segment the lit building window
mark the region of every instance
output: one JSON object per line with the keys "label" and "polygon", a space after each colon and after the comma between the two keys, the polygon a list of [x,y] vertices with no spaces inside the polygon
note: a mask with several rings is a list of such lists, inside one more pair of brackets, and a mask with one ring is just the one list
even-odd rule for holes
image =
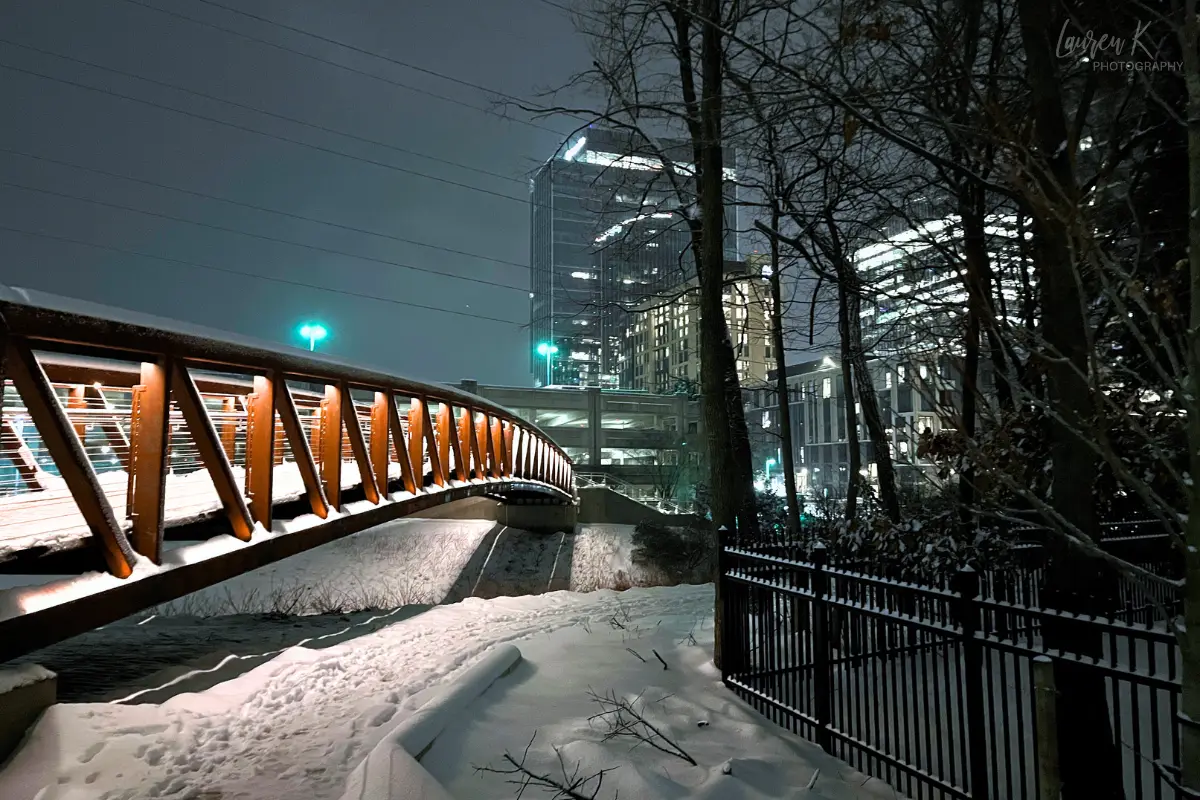
{"label": "lit building window", "polygon": [[830,398],[832,395],[832,379],[828,377],[822,379],[822,398]]}

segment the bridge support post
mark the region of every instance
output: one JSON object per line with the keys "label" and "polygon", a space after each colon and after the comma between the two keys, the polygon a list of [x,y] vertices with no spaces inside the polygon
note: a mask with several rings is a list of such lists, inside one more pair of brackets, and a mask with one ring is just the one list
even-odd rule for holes
{"label": "bridge support post", "polygon": [[141,363],[140,383],[132,388],[131,400],[129,468],[127,508],[132,524],[131,545],[136,552],[157,564],[161,562],[161,552],[164,526],[166,477],[169,470],[169,421],[171,373],[172,366],[168,358],[157,362]]}
{"label": "bridge support post", "polygon": [[330,505],[335,510],[341,509],[342,427],[341,396],[338,385],[325,385],[325,396],[320,405],[320,414],[319,437],[320,445],[318,458],[324,491]]}
{"label": "bridge support post", "polygon": [[85,419],[81,418],[78,412],[85,411],[87,407],[86,394],[86,389],[84,385],[74,385],[69,388],[66,406],[68,418],[74,416],[73,427],[76,435],[81,442],[86,442],[86,436],[87,424]]}
{"label": "bridge support post", "polygon": [[452,410],[447,402],[441,401],[439,405],[436,421],[436,437],[438,448],[438,458],[443,471],[444,480],[451,480],[450,465],[451,441],[455,439],[452,429]]}
{"label": "bridge support post", "polygon": [[504,463],[505,459],[503,423],[499,418],[491,418],[491,434],[492,462],[491,474],[493,478],[501,478],[504,474]]}
{"label": "bridge support post", "polygon": [[388,412],[389,397],[387,392],[375,391],[371,413],[371,422],[369,446],[372,469],[379,494],[383,499],[389,496],[389,475],[390,469],[389,446],[390,416]]}
{"label": "bridge support post", "polygon": [[219,427],[221,444],[227,460],[232,464],[236,460],[237,408],[236,399],[232,397],[225,397],[222,402],[222,420]]}
{"label": "bridge support post", "polygon": [[513,474],[513,467],[514,427],[512,423],[508,422],[502,422],[503,430],[503,472],[506,477],[511,477]]}
{"label": "bridge support post", "polygon": [[274,397],[275,381],[266,376],[254,376],[254,392],[246,397],[246,416],[247,422],[246,441],[245,490],[253,520],[268,530],[272,529],[272,519],[275,431],[275,402]]}

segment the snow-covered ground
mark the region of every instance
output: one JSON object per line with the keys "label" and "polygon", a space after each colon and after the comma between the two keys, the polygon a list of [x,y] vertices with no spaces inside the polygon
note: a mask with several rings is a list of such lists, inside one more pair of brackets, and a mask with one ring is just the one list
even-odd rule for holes
{"label": "snow-covered ground", "polygon": [[[391,624],[398,614],[411,615],[431,605],[475,597],[534,594],[555,590],[591,591],[600,588],[661,585],[661,577],[632,565],[632,528],[628,526],[582,527],[577,534],[545,536],[482,521],[426,520],[407,518],[367,530],[238,577],[106,627],[50,647],[22,660],[42,663],[59,673],[59,698],[65,701],[105,701],[124,697],[148,685],[155,685],[187,671],[186,667],[209,670],[202,680],[216,682],[231,669],[244,669],[265,659],[263,654],[296,645],[303,640],[322,637],[315,646],[328,646]],[[0,576],[0,589],[43,583],[48,576]],[[161,699],[162,692],[140,695],[147,700]],[[120,649],[108,646],[114,638],[124,644]],[[149,677],[165,669],[162,681]],[[306,616],[298,627],[293,617]]]}
{"label": "snow-covered ground", "polygon": [[[512,798],[516,792],[503,775],[476,772],[477,765],[503,768],[505,751],[520,759],[527,743],[534,738],[523,763],[534,772],[560,778],[556,750],[582,776],[610,768],[598,798],[629,797],[773,798],[777,797],[892,798],[892,791],[769,723],[723,688],[710,662],[712,586],[700,586],[478,599],[433,608],[353,640],[321,650],[299,645],[231,680],[200,690],[204,675],[179,676],[175,685],[181,693],[160,703],[56,705],[44,715],[21,750],[0,773],[0,796],[10,800],[110,800],[158,797],[232,800],[340,797],[347,775],[386,732],[412,714],[437,689],[498,642],[515,642],[525,656],[521,664],[452,722],[421,762],[457,798]],[[631,700],[648,720],[697,764],[621,737],[605,741],[606,724],[588,718],[601,710],[588,691]]]}
{"label": "snow-covered ground", "polygon": [[574,533],[536,534],[483,521],[456,521],[407,518],[387,523],[221,583],[153,610],[158,614],[203,616],[262,613],[313,614],[450,602],[469,597],[534,594],[555,590],[590,591],[602,588],[618,589],[664,584],[662,575],[632,563],[632,525],[583,525]]}

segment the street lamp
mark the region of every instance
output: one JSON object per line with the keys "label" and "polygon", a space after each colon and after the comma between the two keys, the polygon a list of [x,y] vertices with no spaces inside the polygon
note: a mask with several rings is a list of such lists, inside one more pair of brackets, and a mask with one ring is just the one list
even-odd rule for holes
{"label": "street lamp", "polygon": [[550,386],[552,381],[551,374],[552,356],[558,352],[558,348],[554,344],[544,342],[537,345],[536,352],[546,358],[547,375],[546,382],[546,386]]}
{"label": "street lamp", "polygon": [[316,323],[306,323],[300,327],[299,332],[300,336],[309,342],[310,351],[315,351],[316,343],[323,340],[327,336],[328,332],[324,326]]}
{"label": "street lamp", "polygon": [[768,458],[766,462],[766,480],[769,485],[770,477],[770,471],[772,467],[776,465],[776,459],[772,458]]}

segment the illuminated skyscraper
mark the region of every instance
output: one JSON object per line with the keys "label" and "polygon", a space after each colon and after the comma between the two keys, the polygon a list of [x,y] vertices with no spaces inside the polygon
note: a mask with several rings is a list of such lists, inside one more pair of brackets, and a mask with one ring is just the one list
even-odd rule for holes
{"label": "illuminated skyscraper", "polygon": [[[545,385],[549,373],[551,385],[621,386],[622,340],[629,327],[629,307],[682,283],[695,274],[690,235],[683,215],[694,211],[691,144],[673,140],[659,140],[661,150],[632,132],[591,128],[563,144],[531,180],[531,253],[530,366],[536,385]],[[737,213],[733,183],[727,183],[726,258],[737,259]],[[679,182],[675,189],[659,153],[666,155]],[[734,178],[732,153],[726,155],[725,180]]]}

